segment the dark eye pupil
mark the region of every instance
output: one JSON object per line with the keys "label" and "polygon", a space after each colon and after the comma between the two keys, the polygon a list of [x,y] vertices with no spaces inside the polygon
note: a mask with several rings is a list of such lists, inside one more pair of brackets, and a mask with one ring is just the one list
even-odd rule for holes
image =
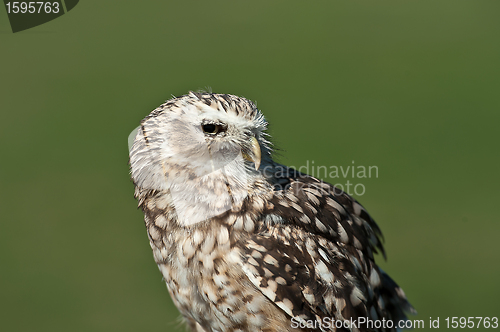
{"label": "dark eye pupil", "polygon": [[216,133],[217,129],[217,126],[213,124],[206,124],[202,126],[204,132],[209,133]]}

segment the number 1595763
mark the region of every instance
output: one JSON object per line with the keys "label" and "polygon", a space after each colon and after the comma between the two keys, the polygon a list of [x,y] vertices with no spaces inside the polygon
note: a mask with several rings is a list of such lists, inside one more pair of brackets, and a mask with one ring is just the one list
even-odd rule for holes
{"label": "number 1595763", "polygon": [[26,13],[31,14],[44,13],[48,14],[53,13],[59,13],[60,9],[60,6],[58,2],[47,2],[6,2],[7,11],[9,14],[13,13],[15,14],[20,13],[24,14]]}

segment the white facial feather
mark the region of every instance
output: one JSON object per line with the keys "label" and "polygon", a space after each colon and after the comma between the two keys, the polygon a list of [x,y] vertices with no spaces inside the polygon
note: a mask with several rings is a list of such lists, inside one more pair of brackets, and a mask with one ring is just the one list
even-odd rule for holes
{"label": "white facial feather", "polygon": [[[210,106],[198,99],[196,95],[191,94],[174,103],[161,105],[156,115],[148,117],[144,120],[137,132],[130,154],[132,177],[138,188],[170,193],[178,218],[179,224],[187,226],[203,221],[239,206],[246,197],[253,182],[260,174],[251,168],[241,155],[249,148],[251,138],[255,137],[264,151],[269,155],[267,141],[263,138],[267,123],[261,113],[256,109],[253,117],[248,119],[248,114],[238,114],[235,108],[225,107],[219,102],[212,102]],[[209,135],[203,131],[202,126],[207,123],[223,124],[227,130],[219,135]]]}

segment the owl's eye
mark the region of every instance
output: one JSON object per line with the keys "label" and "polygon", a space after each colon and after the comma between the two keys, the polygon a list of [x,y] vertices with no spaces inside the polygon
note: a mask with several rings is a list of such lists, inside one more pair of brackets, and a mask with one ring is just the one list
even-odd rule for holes
{"label": "owl's eye", "polygon": [[205,133],[211,135],[215,135],[222,132],[225,132],[227,128],[228,127],[224,124],[204,123],[206,124],[202,124],[202,129],[204,132]]}
{"label": "owl's eye", "polygon": [[202,128],[205,133],[212,134],[216,134],[218,131],[218,126],[214,124],[206,124],[202,126]]}

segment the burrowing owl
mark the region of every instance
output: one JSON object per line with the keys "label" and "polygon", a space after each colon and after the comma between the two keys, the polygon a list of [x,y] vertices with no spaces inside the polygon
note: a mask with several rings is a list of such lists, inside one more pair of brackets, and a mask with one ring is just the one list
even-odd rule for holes
{"label": "burrowing owl", "polygon": [[265,118],[251,101],[234,95],[191,92],[187,95],[169,100],[150,113],[141,123],[130,152],[130,162],[136,197],[145,215],[145,222],[154,258],[164,278],[173,301],[193,331],[227,332],[232,331],[344,331],[393,330],[407,320],[404,312],[414,312],[400,287],[375,264],[373,253],[384,252],[379,228],[363,207],[349,195],[327,183],[274,162]]}

